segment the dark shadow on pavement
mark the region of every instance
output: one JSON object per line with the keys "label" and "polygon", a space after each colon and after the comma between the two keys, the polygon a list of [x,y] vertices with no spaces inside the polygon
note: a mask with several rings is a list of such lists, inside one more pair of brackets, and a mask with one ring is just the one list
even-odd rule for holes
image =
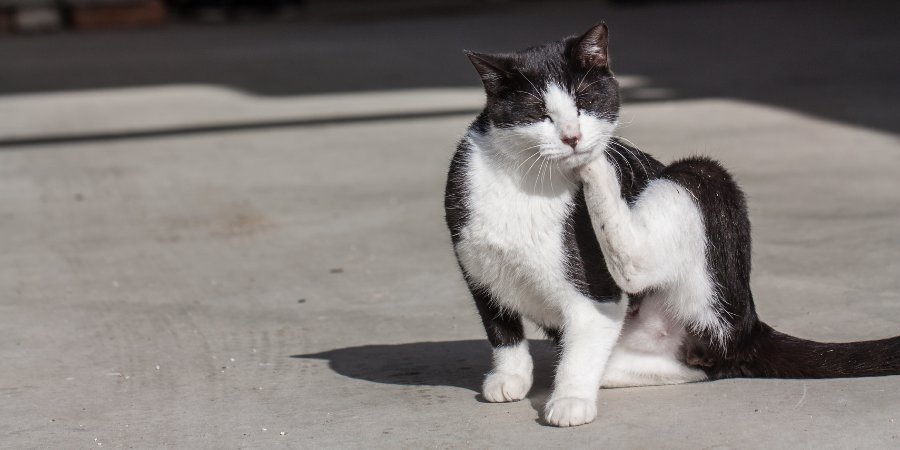
{"label": "dark shadow on pavement", "polygon": [[[485,339],[439,342],[423,342],[387,345],[371,345],[343,348],[313,354],[295,355],[291,358],[326,360],[331,370],[345,377],[385,384],[416,386],[452,386],[479,392],[484,375],[491,369],[491,347]],[[556,357],[554,348],[549,341],[529,341],[535,365],[535,380],[530,397],[546,392],[551,380]]]}

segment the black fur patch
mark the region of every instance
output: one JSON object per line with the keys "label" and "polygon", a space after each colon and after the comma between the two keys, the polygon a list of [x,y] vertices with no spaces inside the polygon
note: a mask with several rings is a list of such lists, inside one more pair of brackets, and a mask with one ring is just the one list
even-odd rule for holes
{"label": "black fur patch", "polygon": [[454,246],[458,243],[460,233],[467,221],[469,212],[466,203],[468,192],[465,179],[465,172],[467,163],[470,156],[471,150],[467,141],[463,140],[459,143],[450,165],[445,190],[444,204],[445,208],[445,220],[451,234],[451,238]]}
{"label": "black fur patch", "polygon": [[608,272],[604,258],[592,226],[585,202],[583,193],[580,189],[574,200],[574,205],[565,226],[563,241],[566,251],[566,258],[567,278],[582,294],[596,301],[605,302],[618,300],[622,292]]}
{"label": "black fur patch", "polygon": [[487,97],[485,115],[491,124],[499,128],[506,128],[527,125],[547,119],[542,91],[549,84],[556,84],[575,95],[576,105],[581,111],[612,121],[618,118],[619,102],[618,84],[608,66],[586,66],[577,55],[579,38],[573,36],[560,41],[530,48],[517,53],[495,54],[469,53],[470,58],[482,77]]}

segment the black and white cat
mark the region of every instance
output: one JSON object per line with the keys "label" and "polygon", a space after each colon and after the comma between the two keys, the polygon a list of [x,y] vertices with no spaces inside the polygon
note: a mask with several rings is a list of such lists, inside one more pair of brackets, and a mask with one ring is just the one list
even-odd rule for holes
{"label": "black and white cat", "polygon": [[900,374],[900,337],[875,341],[838,344],[815,343],[779,333],[757,319],[750,287],[750,227],[743,194],[725,169],[708,158],[688,158],[666,166],[613,135],[619,111],[618,85],[609,68],[607,26],[600,24],[583,35],[509,54],[466,53],[482,78],[487,97],[486,106],[460,143],[449,170],[445,201],[446,217],[459,262],[493,348],[493,368],[484,381],[482,394],[489,403],[524,399],[531,386],[533,364],[523,330],[523,318],[534,322],[561,346],[552,394],[546,404],[543,418],[551,425],[575,426],[595,419],[598,388],[682,383],[731,377],[821,378]]}

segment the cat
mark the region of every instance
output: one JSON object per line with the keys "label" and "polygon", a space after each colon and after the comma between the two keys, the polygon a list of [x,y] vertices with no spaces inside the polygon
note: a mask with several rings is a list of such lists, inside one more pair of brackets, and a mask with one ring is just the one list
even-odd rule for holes
{"label": "cat", "polygon": [[900,337],[873,341],[836,344],[817,343],[779,333],[757,319],[750,287],[750,225],[743,193],[727,171],[711,158],[693,157],[665,165],[614,134],[620,107],[618,84],[609,66],[608,27],[601,23],[583,34],[513,53],[493,54],[465,52],[485,85],[486,105],[460,142],[450,164],[445,195],[446,220],[457,259],[493,349],[493,367],[482,384],[482,397],[489,402],[521,401],[531,388],[533,367],[522,319],[533,322],[558,344],[560,354],[553,389],[542,413],[549,425],[574,426],[594,421],[599,388],[687,383],[733,377],[812,378],[900,375]]}

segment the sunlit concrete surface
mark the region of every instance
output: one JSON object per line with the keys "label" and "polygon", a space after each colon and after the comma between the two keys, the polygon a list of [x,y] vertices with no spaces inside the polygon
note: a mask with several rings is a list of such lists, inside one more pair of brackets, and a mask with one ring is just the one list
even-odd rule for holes
{"label": "sunlit concrete surface", "polygon": [[[442,191],[451,151],[482,101],[472,74],[471,85],[372,89],[357,93],[295,92],[269,97],[219,84],[124,86],[0,95],[0,396],[0,446],[7,448],[273,448],[896,448],[900,443],[900,377],[842,380],[732,380],[681,386],[603,390],[596,422],[576,429],[551,429],[537,420],[550,384],[554,356],[548,346],[535,344],[537,379],[529,399],[513,404],[483,404],[476,394],[491,357],[479,320],[460,276],[443,222]],[[644,73],[621,71],[632,101],[623,109],[621,134],[666,162],[691,154],[708,154],[725,162],[748,192],[754,240],[753,288],[761,317],[782,331],[819,340],[846,341],[900,335],[900,139],[879,121],[847,121],[803,104],[795,108],[740,96],[694,96]],[[896,115],[895,97],[866,100],[883,115]],[[893,34],[869,36],[884,49],[897,45]],[[776,8],[754,3],[729,8]]]}
{"label": "sunlit concrete surface", "polygon": [[[529,401],[505,405],[479,403],[475,393],[490,360],[486,342],[456,267],[442,221],[441,192],[451,147],[470,117],[461,116],[182,136],[4,149],[0,154],[0,183],[3,299],[0,325],[9,338],[0,343],[5,411],[2,431],[8,443],[61,446],[92,444],[95,437],[109,446],[273,445],[486,446],[518,442],[553,447],[581,444],[694,447],[718,444],[742,447],[848,445],[891,446],[900,432],[899,378],[822,381],[730,381],[675,387],[603,391],[600,417],[594,425],[560,432],[535,423],[547,390],[552,361],[545,348],[538,369],[543,375]],[[665,160],[692,153],[713,154],[731,167],[749,194],[756,243],[754,285],[762,316],[783,330],[816,339],[851,340],[886,336],[900,332],[900,236],[900,186],[894,176],[900,168],[896,138],[766,107],[725,100],[658,102],[625,108],[625,135]]]}

